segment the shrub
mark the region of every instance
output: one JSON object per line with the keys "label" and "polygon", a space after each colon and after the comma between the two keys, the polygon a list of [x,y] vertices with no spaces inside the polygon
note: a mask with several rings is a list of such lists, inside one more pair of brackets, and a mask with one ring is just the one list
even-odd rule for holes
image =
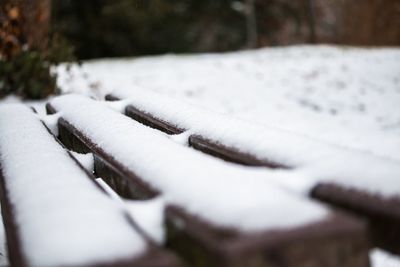
{"label": "shrub", "polygon": [[0,60],[0,90],[0,98],[1,98],[9,94],[14,94],[23,98],[34,99],[40,99],[59,92],[56,83],[57,74],[51,71],[51,67],[60,63],[61,62],[74,60],[73,51],[64,41],[59,42],[60,38],[58,37],[52,43],[49,50],[46,52],[42,52],[35,50],[23,49],[9,60]]}
{"label": "shrub", "polygon": [[[67,43],[65,39],[56,34],[50,39],[47,31],[40,32],[38,28],[36,33],[29,30],[30,24],[36,22],[28,20],[30,17],[41,18],[40,16],[32,16],[38,13],[26,14],[23,13],[24,7],[18,2],[7,1],[4,5],[0,6],[0,98],[10,94],[14,94],[23,98],[36,99],[44,98],[59,91],[56,85],[56,73],[51,72],[51,67],[65,61],[71,61],[75,59],[72,47]],[[32,35],[36,38],[32,42]],[[40,28],[40,24],[35,25]]]}

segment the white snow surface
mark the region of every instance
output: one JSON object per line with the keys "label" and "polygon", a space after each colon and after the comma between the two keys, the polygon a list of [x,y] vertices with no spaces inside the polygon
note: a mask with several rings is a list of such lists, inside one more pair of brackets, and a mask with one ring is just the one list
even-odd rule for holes
{"label": "white snow surface", "polygon": [[[257,50],[217,54],[205,54],[181,56],[171,55],[133,59],[101,60],[84,63],[82,70],[75,68],[68,75],[62,66],[58,70],[61,78],[57,81],[64,91],[82,92],[100,97],[113,91],[126,95],[137,96],[134,101],[161,116],[172,118],[184,126],[195,121],[197,125],[204,123],[204,118],[186,113],[187,109],[179,109],[184,101],[204,108],[204,114],[208,110],[226,114],[226,120],[221,126],[217,120],[201,130],[242,150],[246,150],[263,158],[268,153],[268,157],[294,165],[302,165],[306,162],[320,161],[319,168],[304,169],[311,174],[306,177],[319,178],[329,170],[331,175],[325,179],[340,178],[351,187],[361,186],[375,193],[387,196],[397,196],[400,189],[398,185],[400,153],[400,48],[367,49],[329,46],[294,46],[281,48],[266,48]],[[155,99],[145,99],[137,88],[141,88],[177,99],[173,107],[167,107]],[[238,118],[247,121],[249,129],[236,128],[232,133],[222,127],[233,123]],[[346,153],[337,153],[338,149],[319,150],[322,142],[348,149]],[[293,188],[304,193],[315,179],[311,181],[296,181],[300,187]],[[264,130],[261,135],[256,132],[263,125],[269,130],[263,139]],[[120,111],[126,100],[112,105]],[[375,187],[378,176],[384,180],[380,186]],[[359,180],[360,173],[367,177]],[[248,139],[249,135],[256,136],[253,140]],[[386,164],[371,164],[380,161]],[[369,166],[366,173],[363,166]]]}
{"label": "white snow surface", "polygon": [[43,122],[51,132],[54,136],[58,136],[58,120],[60,116],[60,114],[53,114],[49,115],[38,115],[38,116]]}
{"label": "white snow surface", "polygon": [[0,212],[0,221],[1,219],[0,226],[0,266],[4,267],[9,265],[7,254],[7,251],[6,236],[3,221]]}
{"label": "white snow surface", "polygon": [[186,147],[170,139],[167,135],[136,122],[124,116],[100,103],[82,96],[74,95],[66,95],[54,99],[50,102],[54,108],[62,113],[62,117],[68,121],[116,159],[153,187],[160,190],[167,203],[182,207],[188,211],[216,225],[236,228],[243,231],[274,230],[300,226],[322,220],[329,216],[329,211],[323,206],[299,196],[288,193],[273,182],[271,178],[282,179],[293,174],[282,171],[263,170],[235,165],[214,158]]}
{"label": "white snow surface", "polygon": [[[286,129],[292,132],[308,136],[314,139],[369,153],[400,162],[400,48],[383,48],[365,49],[349,47],[321,46],[291,46],[293,47],[267,48],[250,51],[214,54],[180,55],[170,55],[136,58],[96,60],[84,63],[82,69],[76,68],[68,74],[63,66],[59,67],[59,84],[65,92],[83,92],[100,98],[114,90],[129,90],[135,87],[140,87],[234,117],[276,128]],[[400,267],[400,260],[384,253],[372,253],[373,267]],[[294,178],[289,185],[296,191],[305,191],[314,181],[300,181]],[[374,167],[368,166],[368,172]]]}
{"label": "white snow surface", "polygon": [[70,152],[77,161],[90,173],[93,173],[94,171],[94,157],[92,153],[85,153],[87,154],[78,153],[74,151],[70,151]]}
{"label": "white snow surface", "polygon": [[72,266],[100,262],[108,262],[118,259],[132,258],[142,253],[146,248],[146,243],[125,218],[116,203],[110,199],[93,184],[84,173],[47,131],[35,114],[25,106],[17,104],[5,104],[0,106],[0,154],[2,167],[5,179],[5,184],[14,213],[23,252],[32,266]]}
{"label": "white snow surface", "polygon": [[[318,46],[295,46],[282,48],[267,48],[251,51],[218,54],[172,55],[125,59],[108,59],[85,62],[82,68],[75,67],[68,73],[63,65],[58,68],[58,83],[64,92],[75,92],[100,98],[114,90],[129,90],[135,87],[140,87],[231,116],[271,127],[284,129],[322,141],[370,153],[400,162],[400,48],[378,49],[363,49],[346,47]],[[370,256],[374,267],[395,267],[400,266],[399,258],[374,249]],[[295,191],[303,191],[312,183],[293,179],[289,182]],[[34,106],[40,113],[44,113],[44,104],[36,103],[26,103]],[[20,100],[10,96],[4,102],[15,102]],[[115,109],[120,110],[126,102],[113,105]],[[180,143],[184,139],[182,135],[177,137]]]}
{"label": "white snow surface", "polygon": [[272,127],[282,128],[320,140],[371,153],[400,161],[400,48],[386,48],[366,49],[346,47],[322,46],[295,46],[291,47],[267,48],[250,51],[217,54],[173,55],[128,59],[98,60],[84,63],[82,69],[75,68],[68,74],[63,66],[58,69],[60,76],[58,82],[62,89],[67,92],[71,91],[100,96],[117,89],[128,90],[135,86],[139,86],[222,113]]}
{"label": "white snow surface", "polygon": [[160,245],[164,243],[165,239],[164,214],[165,202],[161,196],[156,198],[144,201],[129,200],[125,200],[124,202],[126,209],[129,214],[153,241]]}
{"label": "white snow surface", "polygon": [[384,251],[380,249],[373,249],[370,254],[371,263],[373,267],[400,267],[400,258],[398,255],[394,255]]}
{"label": "white snow surface", "polygon": [[112,199],[122,207],[120,208],[123,208],[124,202],[120,196],[101,178],[95,178],[96,181],[101,187],[109,196]]}
{"label": "white snow surface", "polygon": [[96,182],[107,192],[112,199],[118,203],[121,207],[138,225],[155,243],[159,244],[163,244],[165,240],[164,229],[164,212],[165,202],[162,197],[158,197],[148,200],[133,200],[123,199],[101,178],[96,178]]}
{"label": "white snow surface", "polygon": [[[252,123],[223,114],[213,112],[140,88],[132,88],[128,91],[124,90],[117,90],[112,94],[125,99],[124,103],[129,104],[162,120],[209,139],[251,154],[259,158],[293,167],[297,167],[294,171],[302,172],[304,179],[293,176],[293,178],[279,181],[294,190],[306,194],[320,181],[333,181],[344,186],[379,194],[385,197],[400,196],[400,163],[395,160],[381,157],[373,154],[331,144],[283,129]],[[371,166],[367,172],[365,172],[366,166]]]}

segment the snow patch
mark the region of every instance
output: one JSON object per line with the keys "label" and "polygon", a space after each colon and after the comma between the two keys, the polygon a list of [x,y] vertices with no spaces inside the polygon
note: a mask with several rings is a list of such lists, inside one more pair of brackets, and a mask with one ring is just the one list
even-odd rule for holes
{"label": "snow patch", "polygon": [[38,116],[48,128],[51,132],[53,135],[57,137],[59,133],[58,130],[58,120],[61,116],[61,114],[59,113],[55,113],[55,114],[40,116],[39,114]]}
{"label": "snow patch", "polygon": [[182,145],[187,146],[188,146],[189,141],[189,137],[192,133],[189,131],[185,131],[179,134],[169,135],[169,138],[175,142]]}
{"label": "snow patch", "polygon": [[97,178],[96,180],[99,184],[110,196],[114,200],[120,205],[122,209],[128,213],[131,217],[138,225],[152,240],[158,244],[163,244],[165,240],[164,227],[164,211],[165,201],[160,197],[155,198],[150,200],[139,200],[141,201],[126,200],[122,199],[102,178]]}
{"label": "snow patch", "polygon": [[9,266],[8,256],[7,252],[6,235],[3,222],[2,213],[0,213],[0,266]]}
{"label": "snow patch", "polygon": [[124,202],[120,196],[101,178],[96,178],[95,180],[107,194],[123,208],[124,204]]}
{"label": "snow patch", "polygon": [[125,200],[125,205],[127,211],[130,215],[138,224],[152,240],[161,245],[165,242],[164,216],[165,201],[162,197],[158,197],[150,200],[142,201]]}
{"label": "snow patch", "polygon": [[118,101],[110,101],[102,102],[106,105],[112,109],[120,113],[124,113],[126,107],[128,103],[128,101],[124,100],[120,100]]}
{"label": "snow patch", "polygon": [[92,153],[85,153],[87,154],[78,153],[74,151],[70,151],[70,152],[77,161],[90,173],[93,173],[94,171],[94,157]]}
{"label": "snow patch", "polygon": [[[227,53],[184,55],[170,55],[125,59],[106,59],[84,62],[82,69],[101,84],[105,95],[112,90],[124,90],[128,91],[137,86],[195,104],[205,108],[264,125],[285,129],[323,141],[370,153],[400,162],[400,70],[400,48],[383,48],[366,49],[320,45],[265,48],[256,50]],[[71,79],[64,65],[58,68],[60,86],[63,90],[80,92],[92,90],[76,75]]]}
{"label": "snow patch", "polygon": [[400,257],[389,253],[380,249],[374,249],[370,252],[370,256],[371,262],[373,267],[400,267]]}

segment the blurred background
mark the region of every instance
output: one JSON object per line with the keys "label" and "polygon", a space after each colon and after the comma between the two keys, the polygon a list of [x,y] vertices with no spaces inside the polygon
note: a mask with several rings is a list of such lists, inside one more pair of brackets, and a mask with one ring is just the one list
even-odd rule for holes
{"label": "blurred background", "polygon": [[82,59],[102,57],[110,57],[170,53],[228,51],[249,48],[306,43],[328,43],[367,46],[395,46],[400,44],[400,0],[394,0],[200,0],[84,0],[52,1],[52,15],[53,29],[65,36],[76,49],[76,55]]}
{"label": "blurred background", "polygon": [[171,53],[221,52],[272,46],[281,46],[297,44],[332,44],[373,47],[378,46],[400,46],[400,0],[394,0],[200,0],[64,0],[60,1],[44,0],[0,0],[0,98],[10,94],[15,94],[25,98],[42,98],[57,92],[55,75],[50,72],[51,67],[63,62],[108,57],[127,57]]}
{"label": "blurred background", "polygon": [[400,42],[400,0],[209,0],[77,0],[65,0],[61,1],[43,0],[1,0],[0,17],[1,26],[0,35],[0,52],[3,57],[15,43],[26,44],[32,49],[42,50],[49,44],[48,40],[56,34],[73,47],[78,58],[83,59],[103,57],[114,57],[170,53],[217,52],[259,47],[311,43],[325,43],[362,46],[398,46]]}

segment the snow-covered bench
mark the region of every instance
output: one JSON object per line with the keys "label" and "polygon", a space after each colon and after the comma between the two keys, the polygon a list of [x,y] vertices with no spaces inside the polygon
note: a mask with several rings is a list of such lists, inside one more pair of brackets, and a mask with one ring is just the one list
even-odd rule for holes
{"label": "snow-covered bench", "polygon": [[188,261],[198,266],[345,266],[368,266],[366,235],[363,223],[340,213],[334,212],[324,206],[283,189],[274,179],[302,179],[286,171],[259,170],[228,163],[196,151],[181,144],[179,138],[173,138],[159,131],[145,126],[111,109],[103,102],[98,102],[81,96],[69,95],[53,99],[46,107],[50,113],[59,112],[60,118],[58,122],[60,135],[65,142],[95,153],[95,173],[109,182],[117,192],[132,198],[150,198],[160,194],[167,202],[166,215],[168,245],[180,252]]}
{"label": "snow-covered bench", "polygon": [[185,133],[191,146],[206,153],[234,162],[256,166],[263,166],[274,168],[288,169],[295,173],[303,173],[302,178],[288,179],[282,179],[277,182],[300,194],[306,194],[363,216],[369,220],[369,228],[374,244],[400,255],[400,163],[363,152],[327,144],[311,138],[276,128],[258,125],[205,110],[146,90],[118,91],[105,97],[109,100],[125,99],[116,105],[130,117],[145,124],[171,134]]}
{"label": "snow-covered bench", "polygon": [[147,238],[123,212],[121,208],[97,185],[73,156],[60,145],[34,113],[27,107],[18,104],[0,105],[0,187],[1,207],[7,238],[9,259],[12,266],[138,266],[178,266],[178,261],[173,255],[160,249]]}

